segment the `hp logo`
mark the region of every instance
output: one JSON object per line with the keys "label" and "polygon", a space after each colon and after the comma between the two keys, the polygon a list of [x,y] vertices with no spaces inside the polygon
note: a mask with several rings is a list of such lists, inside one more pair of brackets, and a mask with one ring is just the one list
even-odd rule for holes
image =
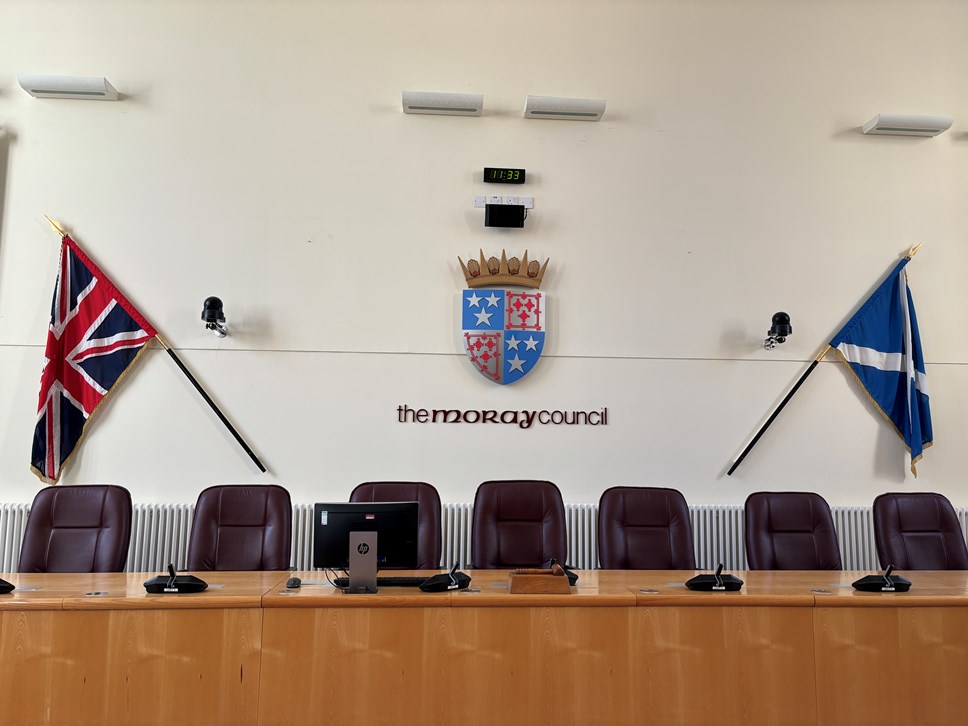
{"label": "hp logo", "polygon": [[369,547],[367,543],[363,542],[358,545],[357,550],[359,554],[364,555],[368,553]]}

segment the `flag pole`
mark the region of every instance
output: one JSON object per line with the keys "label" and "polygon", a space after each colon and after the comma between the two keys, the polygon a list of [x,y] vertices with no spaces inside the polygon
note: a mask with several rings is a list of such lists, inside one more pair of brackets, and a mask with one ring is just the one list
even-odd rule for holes
{"label": "flag pole", "polygon": [[156,333],[155,337],[180,369],[230,432],[239,444],[257,466],[261,472],[266,473],[266,468],[242,437],[224,415],[208,394],[161,335]]}
{"label": "flag pole", "polygon": [[727,476],[730,476],[741,463],[775,419],[806,379],[830,350],[831,346],[828,344],[811,363],[790,390],[745,448],[738,458],[734,462],[727,472]]}
{"label": "flag pole", "polygon": [[[266,473],[266,468],[249,446],[229,421],[197,380],[163,338],[160,334],[155,333],[155,337],[180,369],[211,408],[262,473]],[[59,234],[62,239],[67,236],[67,232],[60,224],[45,214],[45,217],[55,232]]]}
{"label": "flag pole", "polygon": [[[761,437],[806,379],[830,350],[832,346],[828,344],[811,363],[770,416],[727,471],[727,476],[731,475],[742,462]],[[923,244],[923,241],[911,247],[905,257],[909,260],[913,258]]]}

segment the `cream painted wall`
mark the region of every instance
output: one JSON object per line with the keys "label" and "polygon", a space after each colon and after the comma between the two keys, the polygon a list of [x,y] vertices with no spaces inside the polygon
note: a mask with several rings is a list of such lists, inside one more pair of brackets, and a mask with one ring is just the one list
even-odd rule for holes
{"label": "cream painted wall", "polygon": [[[568,501],[595,501],[607,486],[627,484],[678,486],[691,503],[739,503],[759,489],[813,489],[835,504],[867,504],[882,490],[928,489],[967,506],[968,340],[961,332],[968,223],[968,97],[966,93],[968,4],[956,2],[461,2],[26,2],[1,0],[0,10],[0,501],[30,501],[39,486],[27,466],[58,242],[42,216],[58,217],[182,354],[272,470],[260,475],[160,350],[150,352],[102,412],[62,481],[123,483],[138,501],[193,501],[201,487],[220,482],[280,482],[301,502],[344,498],[359,480],[392,478],[428,480],[450,501],[470,501],[480,480],[520,476],[556,480]],[[937,441],[912,479],[900,444],[839,365],[823,363],[733,478],[724,470],[803,368],[910,244],[927,242],[910,268],[928,364]],[[553,303],[547,352],[534,373],[513,387],[497,387],[471,370],[456,339],[455,297],[464,284],[456,260],[481,249],[552,258],[544,286]],[[608,427],[515,429],[396,423],[400,404],[420,407],[609,409]],[[535,207],[524,231],[487,230],[470,198],[489,191],[478,179],[483,165],[526,166]],[[126,97],[119,103],[35,100],[15,84],[20,72],[107,76]],[[864,137],[857,128],[879,111],[954,115],[953,130],[935,139]],[[520,115],[527,94],[608,98],[608,112],[601,123],[529,121]],[[468,119],[401,114],[401,89],[485,93],[486,114]],[[201,301],[213,293],[224,298],[233,334],[220,342],[198,320]],[[759,348],[773,311],[790,312],[796,334],[773,353]]]}

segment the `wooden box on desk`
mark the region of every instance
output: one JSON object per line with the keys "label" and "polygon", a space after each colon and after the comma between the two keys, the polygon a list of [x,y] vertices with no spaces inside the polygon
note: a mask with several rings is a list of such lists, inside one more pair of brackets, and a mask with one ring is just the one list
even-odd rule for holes
{"label": "wooden box on desk", "polygon": [[512,594],[571,594],[570,586],[568,578],[559,566],[552,569],[521,569],[512,571],[509,576],[508,585],[508,591]]}

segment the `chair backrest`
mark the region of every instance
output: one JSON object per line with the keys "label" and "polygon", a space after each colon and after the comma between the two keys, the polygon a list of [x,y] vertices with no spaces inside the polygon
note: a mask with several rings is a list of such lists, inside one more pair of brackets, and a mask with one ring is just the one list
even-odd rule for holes
{"label": "chair backrest", "polygon": [[749,495],[745,505],[745,538],[748,566],[752,570],[842,570],[842,562],[832,518],[827,502],[818,494],[805,492],[760,492]]}
{"label": "chair backrest", "polygon": [[613,487],[603,493],[600,500],[598,534],[600,566],[604,569],[695,569],[696,565],[688,506],[682,494],[673,488]]}
{"label": "chair backrest", "polygon": [[360,484],[351,493],[349,502],[389,502],[418,501],[418,569],[438,569],[441,565],[440,561],[442,544],[441,537],[441,504],[438,492],[432,485],[422,482],[387,481],[389,482],[368,482]]}
{"label": "chair backrest", "polygon": [[556,485],[547,481],[525,480],[486,481],[477,488],[474,504],[472,532],[472,557],[475,568],[490,569],[545,566],[553,557],[562,565],[567,563],[567,540],[564,507],[560,492]]}
{"label": "chair backrest", "polygon": [[251,571],[289,569],[291,561],[291,541],[292,511],[290,495],[283,487],[275,485],[223,485],[208,488],[201,492],[196,505],[188,550],[188,569],[193,571],[220,570]]}
{"label": "chair backrest", "polygon": [[19,561],[19,572],[119,572],[124,570],[130,542],[132,506],[130,493],[123,487],[111,485],[96,485],[74,486],[61,485],[45,488],[37,494],[32,504],[25,531]]}
{"label": "chair backrest", "polygon": [[874,533],[878,555],[882,568],[890,565],[907,570],[968,570],[968,548],[954,508],[946,497],[935,493],[892,493],[879,495],[873,502]]}

